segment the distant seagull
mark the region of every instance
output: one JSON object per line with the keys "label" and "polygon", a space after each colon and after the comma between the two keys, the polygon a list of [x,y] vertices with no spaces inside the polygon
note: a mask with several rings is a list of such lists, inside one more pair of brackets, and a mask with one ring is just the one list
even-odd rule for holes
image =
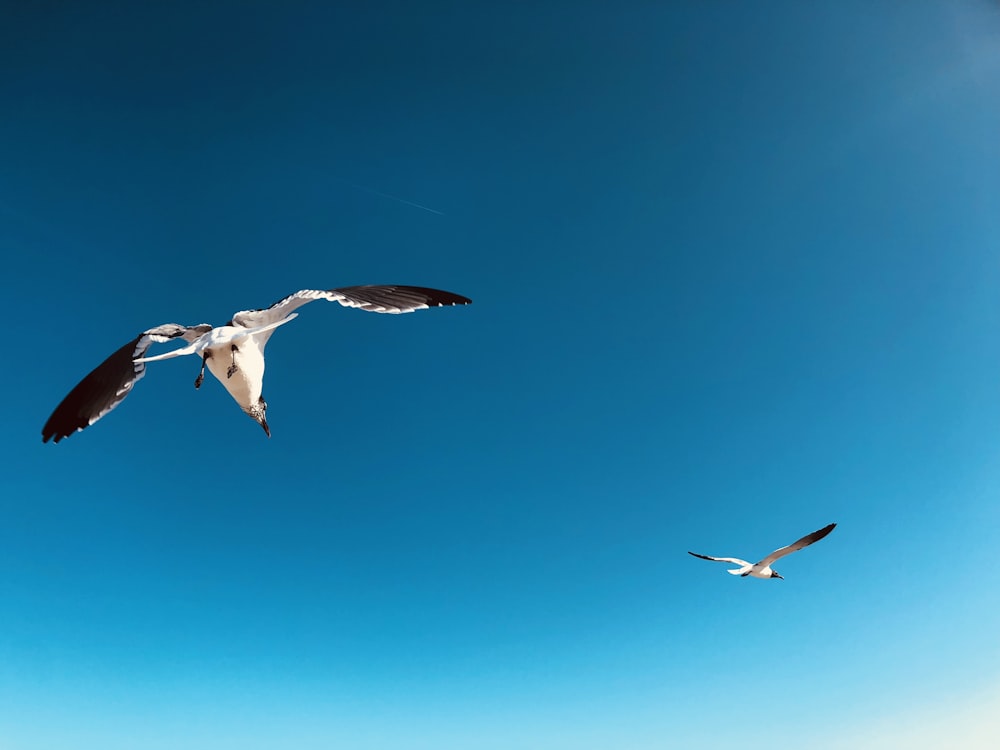
{"label": "distant seagull", "polygon": [[749,576],[757,578],[784,578],[769,567],[776,561],[792,553],[802,549],[827,536],[835,527],[837,523],[832,523],[823,528],[805,536],[793,543],[775,551],[755,564],[736,558],[711,557],[691,552],[689,554],[705,560],[725,562],[742,566],[738,569],[726,571],[733,575],[744,577]]}
{"label": "distant seagull", "polygon": [[[240,311],[224,326],[163,324],[145,331],[114,353],[82,380],[58,405],[42,429],[43,442],[60,440],[94,423],[121,403],[145,372],[145,363],[190,354],[199,355],[202,360],[201,369],[194,383],[196,390],[202,384],[206,367],[222,384],[245,413],[258,422],[269,437],[270,432],[266,419],[267,405],[262,395],[265,346],[275,329],[298,316],[292,311],[314,300],[322,299],[367,311],[399,314],[437,306],[470,304],[471,299],[453,293],[421,287],[368,285],[326,290],[301,290],[282,299],[265,309]],[[163,343],[174,339],[186,341],[189,345],[158,356],[145,357],[152,343]]]}

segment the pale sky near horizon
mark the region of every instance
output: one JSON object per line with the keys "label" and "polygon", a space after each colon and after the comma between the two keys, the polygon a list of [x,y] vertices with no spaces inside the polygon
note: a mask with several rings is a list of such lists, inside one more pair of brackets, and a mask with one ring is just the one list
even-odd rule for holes
{"label": "pale sky near horizon", "polygon": [[[811,748],[1000,747],[1000,600],[994,576],[1000,502],[1000,5],[983,1],[715,2],[21,4],[0,14],[0,290],[8,304],[4,469],[0,479],[0,750],[209,748],[492,749],[767,747],[807,739]],[[467,294],[472,306],[385,317],[314,302],[270,340],[265,380],[270,440],[212,379],[196,392],[193,357],[156,362],[117,411],[58,445],[40,443],[40,429],[56,404],[92,367],[142,330],[165,322],[222,324],[237,310],[266,306],[295,289],[398,282]],[[776,565],[785,581],[739,579],[687,552],[755,559],[833,521],[832,535]]]}

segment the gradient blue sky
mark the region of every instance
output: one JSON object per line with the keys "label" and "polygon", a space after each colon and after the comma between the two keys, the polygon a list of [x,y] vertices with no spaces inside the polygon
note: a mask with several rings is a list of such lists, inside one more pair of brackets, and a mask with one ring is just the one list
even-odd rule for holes
{"label": "gradient blue sky", "polygon": [[[768,747],[807,736],[810,748],[998,747],[1000,599],[995,551],[1000,539],[1000,16],[997,3],[951,0],[691,3],[27,3],[5,6],[0,24],[0,289],[7,304],[3,464],[0,486],[0,749],[343,748],[352,750]],[[366,283],[430,285],[472,296],[472,307],[380,317],[317,302],[271,340],[265,388],[273,437],[269,441],[213,380],[194,391],[195,359],[160,361],[114,414],[57,446],[40,443],[40,426],[82,375],[142,329],[162,323],[224,322],[235,310],[263,306],[296,289]],[[828,539],[779,565],[786,581],[737,580],[685,551],[755,558],[833,520],[840,525]]]}

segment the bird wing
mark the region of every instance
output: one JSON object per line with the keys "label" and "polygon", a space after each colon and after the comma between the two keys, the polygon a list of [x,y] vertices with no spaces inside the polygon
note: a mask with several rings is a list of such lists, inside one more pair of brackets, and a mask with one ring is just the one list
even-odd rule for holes
{"label": "bird wing", "polygon": [[241,311],[233,315],[232,324],[247,327],[266,325],[281,319],[300,306],[319,299],[336,302],[346,307],[354,307],[366,311],[398,314],[437,306],[470,304],[471,300],[463,296],[440,290],[419,287],[392,285],[368,285],[347,287],[328,290],[301,290],[287,296],[265,309]]}
{"label": "bird wing", "polygon": [[744,566],[749,566],[750,562],[736,558],[704,556],[690,551],[687,553],[698,558],[713,561],[718,561]]}
{"label": "bird wing", "polygon": [[831,523],[825,527],[809,534],[789,545],[781,548],[771,553],[757,564],[761,566],[769,566],[779,559],[785,556],[802,549],[827,536],[835,527],[837,523]]}
{"label": "bird wing", "polygon": [[81,430],[94,423],[121,403],[136,383],[145,373],[145,363],[134,361],[142,357],[153,343],[161,343],[178,338],[191,341],[212,328],[206,324],[188,327],[170,323],[158,326],[145,331],[111,355],[76,385],[55,409],[42,429],[43,443],[53,439],[55,443],[77,431]]}

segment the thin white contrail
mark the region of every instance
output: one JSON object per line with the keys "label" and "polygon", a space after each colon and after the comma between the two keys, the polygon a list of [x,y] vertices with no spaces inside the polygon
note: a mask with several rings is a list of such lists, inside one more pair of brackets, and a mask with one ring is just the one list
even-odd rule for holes
{"label": "thin white contrail", "polygon": [[356,183],[348,183],[358,189],[402,203],[440,216],[446,216],[443,212],[437,210],[397,196],[390,194]]}

